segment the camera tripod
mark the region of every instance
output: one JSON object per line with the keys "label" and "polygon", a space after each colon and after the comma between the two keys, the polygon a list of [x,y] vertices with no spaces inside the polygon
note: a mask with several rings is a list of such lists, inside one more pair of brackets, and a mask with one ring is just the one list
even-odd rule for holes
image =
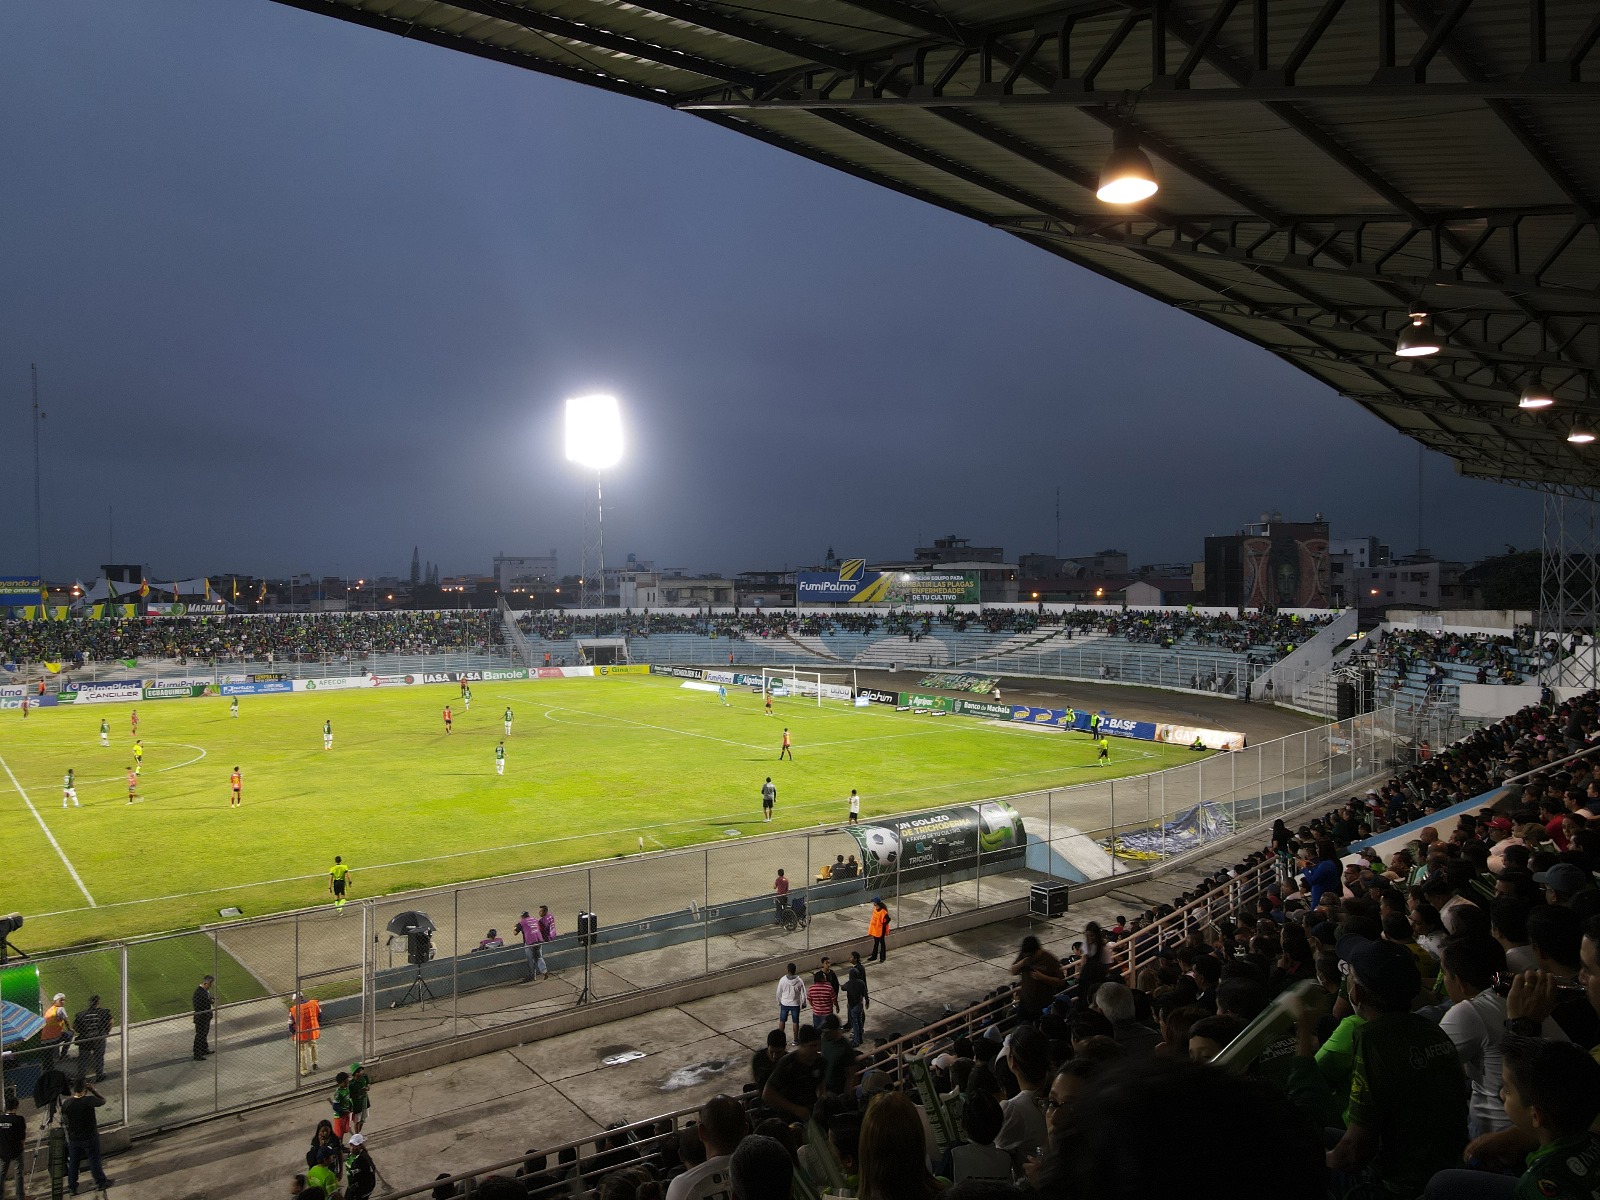
{"label": "camera tripod", "polygon": [[403,996],[391,1004],[391,1008],[397,1008],[408,1004],[415,1000],[419,1003],[429,1000],[437,1000],[425,980],[422,967],[419,965],[414,979]]}
{"label": "camera tripod", "polygon": [[584,955],[584,964],[583,985],[576,1002],[576,1006],[581,1006],[597,999],[592,990],[592,935],[583,935]]}
{"label": "camera tripod", "polygon": [[930,920],[939,918],[950,914],[950,910],[943,899],[943,863],[939,863],[938,872],[938,878],[936,902],[929,915]]}

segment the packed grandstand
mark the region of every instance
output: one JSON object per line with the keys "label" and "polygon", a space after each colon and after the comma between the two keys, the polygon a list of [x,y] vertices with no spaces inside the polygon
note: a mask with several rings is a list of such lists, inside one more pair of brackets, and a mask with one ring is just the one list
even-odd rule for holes
{"label": "packed grandstand", "polygon": [[[860,1045],[836,1016],[772,1033],[735,1086],[697,1108],[616,1125],[580,1142],[546,1145],[493,1169],[439,1174],[431,1195],[622,1199],[854,1195],[866,1200],[917,1198],[1240,1196],[1432,1197],[1589,1197],[1600,1137],[1589,1131],[1600,1111],[1600,780],[1591,764],[1600,738],[1595,692],[1550,707],[1521,710],[1291,830],[1280,820],[1256,851],[1129,921],[1088,925],[1072,947],[1027,936],[993,989],[930,1026]],[[816,974],[817,1008],[856,1004],[855,968],[838,985]],[[1232,1130],[1247,1139],[1250,1171],[1222,1151]],[[307,1162],[337,1136],[318,1127]],[[1157,1131],[1163,1154],[1148,1154],[1142,1131]]]}

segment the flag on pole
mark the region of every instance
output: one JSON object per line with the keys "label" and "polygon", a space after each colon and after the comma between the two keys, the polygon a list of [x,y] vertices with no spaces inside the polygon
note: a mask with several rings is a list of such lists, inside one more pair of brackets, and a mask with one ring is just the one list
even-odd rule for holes
{"label": "flag on pole", "polygon": [[150,587],[148,581],[141,580],[139,591],[140,598],[147,598],[150,592]]}
{"label": "flag on pole", "polygon": [[48,672],[53,673],[59,673],[61,669],[61,662],[45,662],[43,664]]}

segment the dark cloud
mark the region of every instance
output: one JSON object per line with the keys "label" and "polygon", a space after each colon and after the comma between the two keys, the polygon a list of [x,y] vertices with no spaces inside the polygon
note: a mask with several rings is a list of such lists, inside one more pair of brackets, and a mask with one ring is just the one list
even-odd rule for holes
{"label": "dark cloud", "polygon": [[[273,5],[14,0],[0,8],[0,388],[6,468],[0,479],[0,575],[33,565],[26,367],[38,360],[47,411],[47,571],[88,576],[106,552],[106,505],[117,506],[118,553],[174,575],[203,570],[403,571],[414,543],[447,571],[485,570],[496,550],[577,553],[583,479],[559,459],[559,401],[573,391],[607,387],[622,396],[633,447],[608,490],[608,550],[696,568],[738,569],[815,560],[827,546],[869,556],[903,555],[918,538],[953,531],[1018,552],[1055,547],[1054,489],[1063,488],[1065,549],[1125,546],[1139,562],[1199,557],[1202,539],[1277,507],[1293,517],[1325,512],[1339,534],[1377,533],[1405,551],[1415,544],[1416,447],[1268,354],[1002,235],[679,114]],[[1536,500],[1520,491],[1457,479],[1445,459],[1428,456],[1425,539],[1437,553],[1468,557],[1536,537]]]}

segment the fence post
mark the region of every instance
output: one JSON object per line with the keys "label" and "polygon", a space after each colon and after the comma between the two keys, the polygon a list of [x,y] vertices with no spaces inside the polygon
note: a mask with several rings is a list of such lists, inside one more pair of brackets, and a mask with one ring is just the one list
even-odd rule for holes
{"label": "fence post", "polygon": [[[804,835],[806,850],[806,885],[807,892],[814,889],[811,854],[812,848],[812,835],[808,831]],[[808,919],[805,926],[805,942],[808,952],[811,947],[810,923]],[[811,913],[810,901],[808,896],[807,901],[807,913]]]}
{"label": "fence post", "polygon": [[128,954],[127,942],[119,942],[120,1059],[121,1065],[120,1091],[121,1089],[123,1123],[125,1128],[132,1128],[130,1101],[129,1068],[130,1064],[129,1043],[129,1015]]}
{"label": "fence post", "polygon": [[372,930],[372,907],[370,901],[363,899],[361,909],[362,913],[363,947],[361,962],[362,978],[362,1011],[361,1015],[363,1050],[363,1059],[372,1057],[375,1040],[375,983],[373,970],[374,964],[372,947],[375,941]]}
{"label": "fence post", "polygon": [[1111,857],[1111,875],[1115,875],[1117,871],[1117,855],[1115,850],[1117,839],[1115,800],[1115,785],[1113,780],[1110,789],[1110,821],[1112,850]]}
{"label": "fence post", "polygon": [[[452,940],[452,1036],[459,1036],[459,968],[460,946],[459,928],[460,924],[459,908],[460,894],[459,889],[452,889],[452,921],[453,925]],[[420,965],[417,970],[423,970]]]}
{"label": "fence post", "polygon": [[702,920],[704,955],[704,974],[709,975],[710,971],[709,960],[709,847],[703,851],[703,900],[701,916]]}
{"label": "fence post", "polygon": [[[210,1031],[213,1069],[213,1112],[220,1108],[220,1067],[222,1040],[221,1019],[223,1006],[213,999],[214,1028]],[[212,931],[213,951],[213,969],[211,973],[214,980],[220,978],[220,942],[217,932]]]}

